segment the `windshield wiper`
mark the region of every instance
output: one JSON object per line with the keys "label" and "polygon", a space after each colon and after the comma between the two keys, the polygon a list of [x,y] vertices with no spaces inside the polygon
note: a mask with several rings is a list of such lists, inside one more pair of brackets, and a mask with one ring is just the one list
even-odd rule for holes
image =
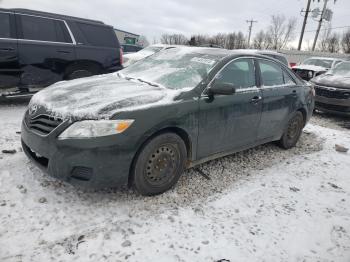
{"label": "windshield wiper", "polygon": [[158,87],[160,86],[156,84],[151,82],[146,81],[140,78],[137,78],[137,80],[143,83],[145,83],[151,86]]}
{"label": "windshield wiper", "polygon": [[132,77],[126,76],[124,76],[125,79],[129,81],[132,80],[138,80],[140,82],[145,83],[151,86],[158,87],[160,86],[158,84],[143,80],[144,79],[138,78],[137,79]]}

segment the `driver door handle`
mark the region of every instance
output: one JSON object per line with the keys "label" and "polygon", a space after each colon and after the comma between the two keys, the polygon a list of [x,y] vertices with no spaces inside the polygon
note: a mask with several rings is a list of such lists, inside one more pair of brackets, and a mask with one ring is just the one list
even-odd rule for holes
{"label": "driver door handle", "polygon": [[260,96],[256,96],[251,99],[251,103],[255,103],[253,104],[260,102],[258,101],[262,100],[262,97]]}

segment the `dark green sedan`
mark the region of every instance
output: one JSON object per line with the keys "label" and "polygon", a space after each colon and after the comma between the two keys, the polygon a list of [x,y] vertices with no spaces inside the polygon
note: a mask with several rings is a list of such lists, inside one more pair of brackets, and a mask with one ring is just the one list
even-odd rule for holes
{"label": "dark green sedan", "polygon": [[127,185],[132,186],[143,195],[152,195],[162,193],[174,186],[185,169],[210,160],[276,140],[285,149],[295,146],[305,125],[311,116],[314,106],[314,90],[302,82],[293,72],[280,62],[269,57],[242,51],[230,51],[221,49],[188,47],[177,47],[163,51],[138,62],[117,73],[57,83],[35,95],[31,101],[22,121],[22,143],[24,151],[30,159],[52,176],[79,186],[99,188]]}

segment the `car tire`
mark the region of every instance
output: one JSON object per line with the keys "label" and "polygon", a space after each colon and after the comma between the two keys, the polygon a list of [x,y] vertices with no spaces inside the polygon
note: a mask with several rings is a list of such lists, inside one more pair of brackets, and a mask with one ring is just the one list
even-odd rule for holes
{"label": "car tire", "polygon": [[179,136],[174,133],[163,133],[148,141],[140,150],[136,157],[132,170],[132,183],[134,188],[142,195],[148,196],[160,194],[172,188],[177,182],[184,170],[187,157],[187,150],[184,141]]}
{"label": "car tire", "polygon": [[99,66],[94,64],[88,65],[90,64],[81,64],[83,65],[76,64],[78,65],[74,65],[67,69],[66,77],[64,78],[67,80],[79,79],[80,78],[88,77],[99,74],[100,72],[101,71]]}
{"label": "car tire", "polygon": [[284,132],[280,140],[279,141],[279,146],[285,149],[289,149],[295,146],[299,139],[302,132],[302,130],[304,126],[304,119],[302,113],[298,110],[289,121],[287,127]]}

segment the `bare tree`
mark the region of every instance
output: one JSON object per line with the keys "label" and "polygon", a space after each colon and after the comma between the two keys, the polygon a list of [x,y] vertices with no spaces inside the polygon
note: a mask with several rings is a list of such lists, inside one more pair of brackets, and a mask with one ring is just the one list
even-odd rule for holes
{"label": "bare tree", "polygon": [[324,52],[328,52],[335,53],[340,51],[341,45],[341,39],[340,35],[336,33],[332,33],[331,23],[328,26],[323,32],[319,40],[318,49],[319,51]]}
{"label": "bare tree", "polygon": [[253,47],[256,49],[271,49],[273,45],[273,41],[270,33],[263,30],[260,30],[256,35],[253,41]]}
{"label": "bare tree", "polygon": [[228,35],[223,33],[219,33],[209,38],[209,44],[217,45],[223,47],[224,47],[226,42],[227,36]]}
{"label": "bare tree", "polygon": [[326,42],[327,50],[327,51],[332,53],[336,53],[340,51],[340,38],[339,34],[335,33],[332,33],[328,38]]}
{"label": "bare tree", "polygon": [[242,32],[241,31],[237,33],[237,44],[236,48],[239,49],[243,49],[247,48],[247,45],[246,38]]}
{"label": "bare tree", "polygon": [[174,45],[183,45],[187,43],[188,41],[187,39],[184,35],[180,34],[163,34],[160,39],[161,43],[165,44]]}
{"label": "bare tree", "polygon": [[341,40],[341,44],[343,52],[349,54],[350,52],[350,29],[346,32],[345,32]]}
{"label": "bare tree", "polygon": [[294,35],[296,27],[296,18],[291,18],[287,21],[285,16],[283,15],[272,15],[271,19],[271,23],[268,29],[268,33],[271,37],[272,41],[272,48],[277,50],[280,49],[284,48],[294,37]]}
{"label": "bare tree", "polygon": [[253,48],[258,49],[263,49],[264,47],[265,32],[262,30],[258,32],[255,37],[253,41]]}
{"label": "bare tree", "polygon": [[227,49],[234,49],[236,47],[237,43],[237,37],[236,33],[232,32],[234,33],[231,33],[227,34],[226,38],[226,42],[224,47]]}
{"label": "bare tree", "polygon": [[326,52],[328,48],[327,45],[327,41],[329,37],[331,34],[332,29],[331,28],[331,24],[329,24],[327,28],[325,28],[319,38],[318,45],[318,51],[325,52]]}

